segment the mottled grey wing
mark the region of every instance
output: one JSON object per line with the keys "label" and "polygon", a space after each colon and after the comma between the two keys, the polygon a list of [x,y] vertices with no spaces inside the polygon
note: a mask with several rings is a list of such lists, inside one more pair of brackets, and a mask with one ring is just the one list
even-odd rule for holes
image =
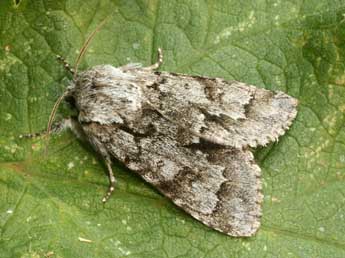
{"label": "mottled grey wing", "polygon": [[[189,130],[198,136],[209,141],[220,144],[240,148],[249,146],[254,147],[266,144],[277,139],[291,124],[297,113],[297,100],[290,96],[282,92],[274,92],[259,88],[236,81],[227,81],[216,78],[209,78],[167,73],[157,73],[156,81],[147,80],[146,87],[146,96],[153,107],[157,109],[162,115]],[[149,78],[153,77],[146,75]]]}
{"label": "mottled grey wing", "polygon": [[260,224],[262,195],[261,190],[260,169],[255,163],[251,152],[209,143],[200,143],[184,146],[179,142],[181,130],[178,126],[168,121],[154,111],[145,110],[143,118],[133,128],[95,123],[84,124],[83,126],[93,145],[103,145],[111,155],[122,162],[130,169],[136,172],[179,206],[203,223],[217,230],[232,236],[249,236],[254,235]]}

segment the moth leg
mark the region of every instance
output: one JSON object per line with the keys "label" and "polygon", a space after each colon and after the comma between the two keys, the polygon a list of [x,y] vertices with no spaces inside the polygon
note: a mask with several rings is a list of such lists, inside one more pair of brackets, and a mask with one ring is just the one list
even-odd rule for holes
{"label": "moth leg", "polygon": [[108,155],[105,159],[105,162],[108,170],[109,182],[109,187],[107,192],[105,196],[103,197],[102,202],[104,203],[108,201],[111,195],[115,188],[116,179],[115,178],[114,174],[112,170],[111,163],[112,165],[111,159]]}
{"label": "moth leg", "polygon": [[159,47],[157,51],[158,53],[157,62],[153,64],[152,65],[145,68],[146,69],[151,70],[155,70],[157,69],[162,65],[163,61],[163,55],[161,47],[160,49]]}
{"label": "moth leg", "polygon": [[[82,133],[83,135],[82,130],[76,118],[70,117],[54,123],[52,126],[51,133],[56,134],[60,133],[65,130],[70,128],[72,132],[79,138],[83,138]],[[44,130],[39,132],[34,133],[24,134],[19,135],[19,138],[37,138],[43,136],[45,136],[47,132],[48,131]]]}
{"label": "moth leg", "polygon": [[57,60],[63,64],[65,69],[70,73],[73,75],[75,74],[73,67],[72,69],[69,63],[61,56],[60,55],[56,55]]}

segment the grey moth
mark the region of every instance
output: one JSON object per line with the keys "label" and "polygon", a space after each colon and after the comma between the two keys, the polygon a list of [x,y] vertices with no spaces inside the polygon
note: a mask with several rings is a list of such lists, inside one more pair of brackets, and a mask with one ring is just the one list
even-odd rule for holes
{"label": "grey moth", "polygon": [[[65,66],[75,77],[56,103],[49,121],[48,134],[68,127],[80,138],[90,143],[103,158],[107,166],[110,184],[109,189],[102,201],[106,202],[115,188],[115,177],[113,173],[111,163],[113,159],[120,161],[128,168],[138,174],[193,217],[211,228],[232,236],[251,236],[258,230],[262,213],[261,206],[263,199],[259,166],[255,162],[251,149],[277,140],[290,126],[297,113],[297,100],[281,91],[274,92],[236,81],[227,81],[223,79],[156,71],[162,62],[162,52],[159,48],[157,63],[147,67],[136,64],[130,64],[119,67],[108,65],[98,65],[82,72],[77,72],[78,63],[90,40],[88,40],[81,52],[74,70],[65,62]],[[53,125],[53,119],[60,102],[65,98],[72,99],[78,116]]]}

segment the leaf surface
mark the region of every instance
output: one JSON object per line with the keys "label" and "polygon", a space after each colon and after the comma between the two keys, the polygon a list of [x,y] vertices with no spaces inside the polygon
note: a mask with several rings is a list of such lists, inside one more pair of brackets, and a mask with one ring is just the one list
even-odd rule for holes
{"label": "leaf surface", "polygon": [[[338,0],[250,1],[222,0],[218,1],[98,0],[61,0],[51,1],[7,0],[0,3],[0,257],[44,257],[50,253],[54,257],[136,257],[140,258],[171,257],[210,257],[214,258],[231,257],[345,257],[345,137],[344,122],[345,100],[345,2]],[[104,207],[100,201],[107,188],[106,168],[89,145],[79,142],[69,131],[50,139],[48,153],[44,152],[46,142],[42,139],[22,140],[18,138],[19,134],[40,131],[45,128],[54,102],[68,84],[69,79],[63,68],[54,58],[57,53],[73,63],[84,40],[104,18],[109,16],[110,20],[96,36],[85,56],[80,68],[107,63],[117,66],[132,62],[140,62],[147,66],[155,61],[157,47],[164,48],[164,64],[161,70],[236,80],[273,90],[281,90],[299,99],[299,114],[291,129],[276,143],[256,151],[256,159],[263,170],[264,196],[262,226],[257,235],[246,239],[233,238],[209,229],[179,209],[140,178],[119,164],[113,166],[119,182],[114,195]],[[60,118],[71,113],[69,106],[65,105],[58,110]],[[79,238],[90,239],[92,243],[82,242]]]}

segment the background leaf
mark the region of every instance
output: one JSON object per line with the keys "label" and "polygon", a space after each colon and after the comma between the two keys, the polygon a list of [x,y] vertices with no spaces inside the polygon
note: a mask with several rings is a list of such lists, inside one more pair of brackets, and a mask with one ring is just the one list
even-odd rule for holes
{"label": "background leaf", "polygon": [[[40,257],[54,253],[53,257],[149,257],[215,257],[345,257],[345,137],[344,122],[345,100],[345,2],[341,0],[242,1],[232,0],[173,0],[169,1],[149,0],[34,0],[2,0],[0,6],[0,257]],[[264,214],[261,228],[255,237],[244,239],[232,238],[209,229],[186,214],[135,175],[118,164],[114,168],[119,182],[115,194],[104,207],[100,201],[107,187],[104,165],[89,146],[79,142],[69,131],[50,140],[48,155],[44,155],[44,140],[19,140],[18,134],[43,130],[46,126],[53,103],[68,83],[68,78],[61,65],[56,62],[55,55],[60,54],[73,63],[85,38],[107,16],[112,17],[94,40],[82,64],[82,69],[98,64],[109,63],[117,66],[132,62],[141,62],[145,65],[154,63],[158,46],[164,48],[165,60],[163,70],[238,80],[265,88],[284,91],[300,100],[299,114],[291,129],[280,141],[256,152],[256,158],[263,170],[264,192]],[[60,117],[70,113],[68,105],[60,108]],[[79,242],[78,237],[90,239],[92,243]]]}

